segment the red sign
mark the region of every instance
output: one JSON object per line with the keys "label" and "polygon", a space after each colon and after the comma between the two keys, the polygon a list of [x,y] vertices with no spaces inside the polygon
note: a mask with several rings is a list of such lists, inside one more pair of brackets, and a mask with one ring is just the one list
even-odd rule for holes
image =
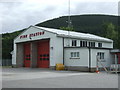
{"label": "red sign", "polygon": [[31,39],[33,37],[37,36],[44,35],[45,32],[43,31],[44,32],[40,32],[32,33],[28,35],[22,35],[21,34],[20,39],[27,38],[29,37]]}

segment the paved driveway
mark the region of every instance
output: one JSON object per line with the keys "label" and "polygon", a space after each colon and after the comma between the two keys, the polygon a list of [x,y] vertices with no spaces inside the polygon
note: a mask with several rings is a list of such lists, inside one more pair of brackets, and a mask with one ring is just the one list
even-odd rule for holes
{"label": "paved driveway", "polygon": [[118,88],[118,75],[114,74],[110,74],[102,73],[99,74],[93,73],[77,72],[73,71],[59,71],[43,69],[35,68],[3,68],[2,79],[3,79],[2,82],[3,88]]}

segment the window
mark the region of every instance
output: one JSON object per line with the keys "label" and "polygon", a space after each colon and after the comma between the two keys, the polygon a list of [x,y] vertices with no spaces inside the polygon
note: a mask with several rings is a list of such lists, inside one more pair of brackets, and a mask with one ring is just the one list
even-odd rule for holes
{"label": "window", "polygon": [[95,42],[91,42],[91,47],[95,47]]}
{"label": "window", "polygon": [[79,58],[80,56],[79,52],[71,52],[71,58]]}
{"label": "window", "polygon": [[85,45],[85,41],[82,41],[83,45],[84,48]]}
{"label": "window", "polygon": [[98,43],[98,47],[102,47],[102,43]]}
{"label": "window", "polygon": [[87,47],[87,41],[83,41],[83,47]]}
{"label": "window", "polygon": [[97,55],[99,58],[100,59],[104,59],[104,53],[102,52],[98,52]]}
{"label": "window", "polygon": [[89,42],[89,47],[91,47],[91,42]]}
{"label": "window", "polygon": [[87,41],[85,41],[85,47],[87,47]]}
{"label": "window", "polygon": [[77,57],[79,57],[79,52],[75,52],[77,53]]}
{"label": "window", "polygon": [[72,46],[77,46],[77,40],[72,40]]}
{"label": "window", "polygon": [[95,47],[95,42],[89,42],[89,47]]}
{"label": "window", "polygon": [[81,40],[80,42],[80,46],[83,47],[83,44]]}
{"label": "window", "polygon": [[74,57],[74,52],[71,52],[71,57]]}
{"label": "window", "polygon": [[80,46],[83,47],[87,47],[87,41],[80,41]]}

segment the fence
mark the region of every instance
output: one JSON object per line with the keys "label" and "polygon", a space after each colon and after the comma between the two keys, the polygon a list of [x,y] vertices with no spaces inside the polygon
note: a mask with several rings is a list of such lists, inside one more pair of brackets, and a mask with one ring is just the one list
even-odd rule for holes
{"label": "fence", "polygon": [[120,72],[120,64],[111,64],[110,69],[111,72],[117,72],[115,73]]}
{"label": "fence", "polygon": [[12,60],[10,59],[4,59],[0,60],[0,66],[12,66]]}

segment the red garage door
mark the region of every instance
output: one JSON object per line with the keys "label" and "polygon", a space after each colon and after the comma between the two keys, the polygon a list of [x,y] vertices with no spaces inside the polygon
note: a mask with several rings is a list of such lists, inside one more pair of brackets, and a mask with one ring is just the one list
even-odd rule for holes
{"label": "red garage door", "polygon": [[49,68],[49,40],[42,40],[38,42],[38,55],[37,66],[40,68]]}
{"label": "red garage door", "polygon": [[31,59],[30,52],[30,43],[25,43],[24,46],[24,66],[26,67],[30,67],[31,62],[30,59]]}

